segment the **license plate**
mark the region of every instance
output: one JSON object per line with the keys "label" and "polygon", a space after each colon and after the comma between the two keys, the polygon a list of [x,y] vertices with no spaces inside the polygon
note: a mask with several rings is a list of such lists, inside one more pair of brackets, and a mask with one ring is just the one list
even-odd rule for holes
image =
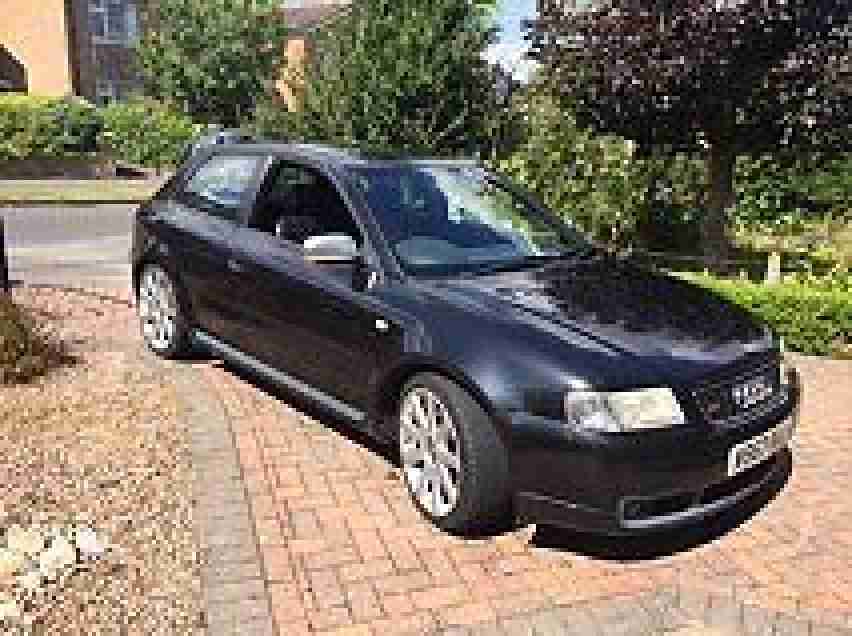
{"label": "license plate", "polygon": [[792,417],[760,435],[734,446],[729,452],[728,463],[728,475],[732,477],[764,461],[781,449],[785,447],[792,441],[795,427],[794,420]]}

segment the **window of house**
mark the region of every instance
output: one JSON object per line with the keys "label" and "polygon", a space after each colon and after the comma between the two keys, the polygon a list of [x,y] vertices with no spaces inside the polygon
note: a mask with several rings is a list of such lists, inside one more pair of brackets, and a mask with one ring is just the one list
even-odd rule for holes
{"label": "window of house", "polygon": [[89,0],[90,29],[96,43],[113,43],[129,45],[135,41],[138,35],[138,23],[136,5],[132,0]]}
{"label": "window of house", "polygon": [[95,54],[95,59],[98,66],[98,76],[96,79],[96,99],[99,104],[105,105],[115,101],[123,99],[126,97],[130,87],[128,81],[122,78],[121,69],[113,61],[107,60],[101,60],[102,52],[96,49]]}

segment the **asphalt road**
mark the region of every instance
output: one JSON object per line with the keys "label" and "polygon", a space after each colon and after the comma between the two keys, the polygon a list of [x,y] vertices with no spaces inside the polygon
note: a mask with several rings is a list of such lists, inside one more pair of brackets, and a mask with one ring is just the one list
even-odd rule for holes
{"label": "asphalt road", "polygon": [[56,284],[107,289],[127,288],[129,278],[129,260],[131,221],[134,206],[122,205],[107,205],[86,207],[58,207],[0,208],[0,215],[4,216],[11,279],[31,284]]}

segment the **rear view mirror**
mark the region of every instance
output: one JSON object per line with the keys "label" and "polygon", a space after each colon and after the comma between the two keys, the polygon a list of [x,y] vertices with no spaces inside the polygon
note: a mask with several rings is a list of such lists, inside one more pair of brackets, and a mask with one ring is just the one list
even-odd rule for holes
{"label": "rear view mirror", "polygon": [[303,244],[306,259],[312,262],[325,263],[352,263],[358,258],[359,252],[357,244],[352,237],[342,234],[331,234],[311,237],[305,240]]}

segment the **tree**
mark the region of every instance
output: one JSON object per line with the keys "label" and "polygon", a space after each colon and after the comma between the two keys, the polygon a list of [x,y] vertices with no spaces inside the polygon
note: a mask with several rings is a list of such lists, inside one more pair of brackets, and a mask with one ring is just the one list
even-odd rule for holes
{"label": "tree", "polygon": [[597,135],[591,130],[579,128],[573,116],[559,108],[554,99],[538,86],[530,85],[518,96],[523,102],[526,119],[526,137],[509,157],[497,163],[497,167],[535,193],[551,208],[582,227],[585,232],[599,240],[616,244],[625,243],[634,237],[640,209],[644,207],[646,196],[646,166],[635,158],[634,143],[612,135]]}
{"label": "tree", "polygon": [[708,190],[702,222],[702,241],[705,254],[719,259],[727,254],[726,220],[734,201],[734,178],[737,155],[771,153],[796,157],[813,152],[829,154],[849,147],[850,112],[849,0],[607,0],[585,9],[565,9],[565,0],[544,1],[538,20],[532,25],[535,53],[558,94],[567,100],[582,125],[634,139],[645,152],[699,151],[706,157]]}
{"label": "tree", "polygon": [[149,26],[139,48],[138,57],[145,93],[152,97],[174,103],[198,121],[235,127],[252,112],[258,99],[267,92],[267,86],[277,75],[283,60],[284,42],[287,32],[278,0],[257,0],[238,2],[227,0],[160,0],[148,18]]}
{"label": "tree", "polygon": [[291,112],[284,114],[275,131],[296,139],[398,153],[444,155],[488,149],[503,128],[506,97],[499,94],[496,70],[482,57],[494,34],[490,24],[491,3],[478,3],[467,0],[360,0],[322,28],[302,73],[290,79],[296,99]]}

